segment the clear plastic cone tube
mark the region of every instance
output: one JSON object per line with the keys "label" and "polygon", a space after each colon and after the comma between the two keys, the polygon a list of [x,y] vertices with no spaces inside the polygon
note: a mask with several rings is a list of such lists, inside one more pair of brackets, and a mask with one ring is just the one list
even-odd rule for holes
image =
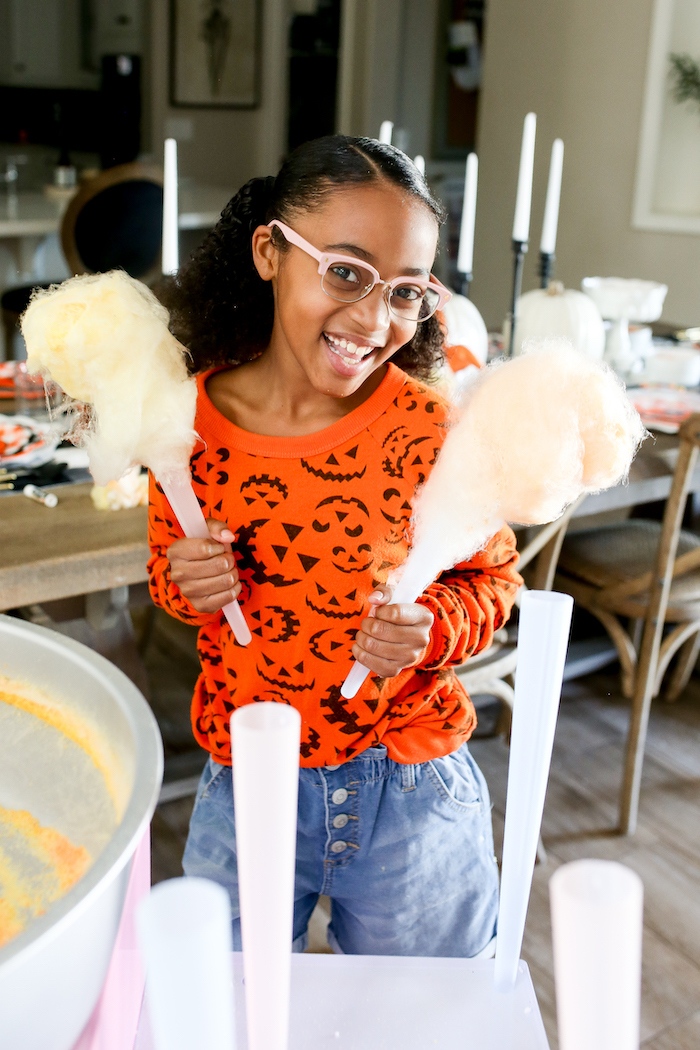
{"label": "clear plastic cone tube", "polygon": [[288,1042],[290,986],[301,717],[295,709],[283,704],[265,702],[248,704],[234,712],[231,721],[235,820],[249,1050],[286,1050]]}

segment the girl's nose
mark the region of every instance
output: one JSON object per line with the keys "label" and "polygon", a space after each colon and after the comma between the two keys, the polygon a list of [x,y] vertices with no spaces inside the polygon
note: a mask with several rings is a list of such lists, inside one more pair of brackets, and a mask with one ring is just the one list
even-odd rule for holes
{"label": "girl's nose", "polygon": [[367,296],[352,305],[352,313],[368,334],[372,334],[387,331],[391,323],[391,315],[389,307],[389,288],[378,283]]}

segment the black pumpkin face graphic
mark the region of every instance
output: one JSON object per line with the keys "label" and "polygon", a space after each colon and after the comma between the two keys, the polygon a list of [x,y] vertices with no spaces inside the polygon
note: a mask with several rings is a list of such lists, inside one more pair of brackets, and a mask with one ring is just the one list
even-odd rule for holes
{"label": "black pumpkin face graphic", "polygon": [[394,487],[390,487],[384,490],[382,503],[380,509],[383,516],[391,525],[385,537],[387,543],[392,544],[400,543],[406,539],[406,533],[411,518],[412,508],[408,500],[403,498],[400,490]]}
{"label": "black pumpkin face graphic", "polygon": [[283,662],[277,662],[261,651],[260,658],[256,665],[256,670],[261,680],[262,688],[277,690],[283,694],[291,695],[302,694],[315,688],[315,678],[309,678],[305,671],[303,660],[292,667],[287,668]]}
{"label": "black pumpkin face graphic", "polygon": [[368,508],[362,501],[354,497],[348,498],[339,495],[326,498],[317,505],[311,527],[318,533],[323,534],[330,532],[331,537],[338,536],[339,542],[332,547],[332,565],[342,573],[347,574],[366,571],[372,564],[373,560],[372,548],[363,538],[366,525],[369,519]]}
{"label": "black pumpkin face graphic", "polygon": [[301,463],[302,468],[315,477],[325,481],[342,482],[347,483],[361,479],[365,474],[367,467],[363,466],[358,470],[355,462],[359,445],[353,447],[337,455],[331,452],[323,464],[317,462],[313,464],[302,458]]}
{"label": "black pumpkin face graphic", "polygon": [[285,609],[277,605],[271,605],[262,610],[253,611],[250,615],[252,621],[258,621],[255,625],[251,625],[251,632],[266,641],[275,642],[285,642],[298,633],[300,622],[292,610]]}
{"label": "black pumpkin face graphic", "polygon": [[273,510],[283,501],[287,499],[288,493],[288,487],[279,478],[270,476],[266,474],[251,476],[242,483],[240,491],[247,506],[253,508],[259,513],[268,513]]}
{"label": "black pumpkin face graphic", "polygon": [[[417,437],[412,437],[412,432],[403,424],[394,428],[383,441],[382,446],[386,454],[383,463],[384,472],[391,477],[402,478],[407,464],[420,466],[424,461],[420,454],[419,447],[429,440],[427,436]],[[430,462],[427,458],[424,462]]]}
{"label": "black pumpkin face graphic", "polygon": [[[257,519],[237,529],[236,560],[239,573],[243,582],[249,585],[269,583],[276,587],[286,587],[299,582],[318,562],[319,558],[304,552],[304,547],[294,542],[304,530],[302,526],[265,519]],[[260,557],[259,550],[265,551],[269,564],[265,564]]]}
{"label": "black pumpkin face graphic", "polygon": [[358,597],[356,588],[345,592],[342,585],[338,588],[330,590],[315,581],[313,598],[310,594],[305,596],[305,603],[313,611],[326,618],[330,621],[337,621],[350,620],[361,615],[365,605]]}
{"label": "black pumpkin face graphic", "polygon": [[349,650],[357,632],[353,629],[338,632],[335,628],[328,627],[315,632],[309,640],[309,647],[310,653],[321,661],[330,663],[335,662],[339,659],[347,659]]}

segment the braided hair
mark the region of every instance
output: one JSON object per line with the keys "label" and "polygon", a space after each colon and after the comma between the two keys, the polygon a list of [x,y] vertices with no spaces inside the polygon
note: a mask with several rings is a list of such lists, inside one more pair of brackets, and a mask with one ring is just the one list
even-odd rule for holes
{"label": "braided hair", "polygon": [[[276,177],[255,178],[246,183],[224,208],[219,221],[175,277],[165,279],[157,292],[170,312],[172,333],[190,350],[192,372],[221,365],[237,365],[254,359],[268,346],[272,331],[274,314],[272,285],[260,277],[253,263],[251,240],[254,229],[276,218],[289,222],[294,211],[318,207],[335,188],[385,181],[395,184],[425,204],[440,225],[446,217],[440,204],[432,197],[424,180],[411,160],[397,148],[371,139],[336,135],[305,142],[290,155]],[[397,365],[417,378],[427,379],[443,361],[443,333],[435,316],[418,325],[414,337],[391,357]],[[274,238],[281,252],[289,249],[284,237]]]}

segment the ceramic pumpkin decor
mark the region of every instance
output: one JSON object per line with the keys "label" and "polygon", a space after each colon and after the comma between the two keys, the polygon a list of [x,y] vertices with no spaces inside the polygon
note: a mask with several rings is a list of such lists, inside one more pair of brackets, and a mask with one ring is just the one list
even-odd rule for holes
{"label": "ceramic pumpkin decor", "polygon": [[[605,327],[599,310],[590,297],[581,292],[571,289],[565,289],[560,281],[550,281],[548,288],[529,291],[519,298],[514,345],[514,354],[520,353],[524,344],[529,340],[547,338],[564,338],[569,340],[575,348],[597,359],[602,359],[605,346]],[[504,330],[504,336],[507,344],[507,334]]]}

